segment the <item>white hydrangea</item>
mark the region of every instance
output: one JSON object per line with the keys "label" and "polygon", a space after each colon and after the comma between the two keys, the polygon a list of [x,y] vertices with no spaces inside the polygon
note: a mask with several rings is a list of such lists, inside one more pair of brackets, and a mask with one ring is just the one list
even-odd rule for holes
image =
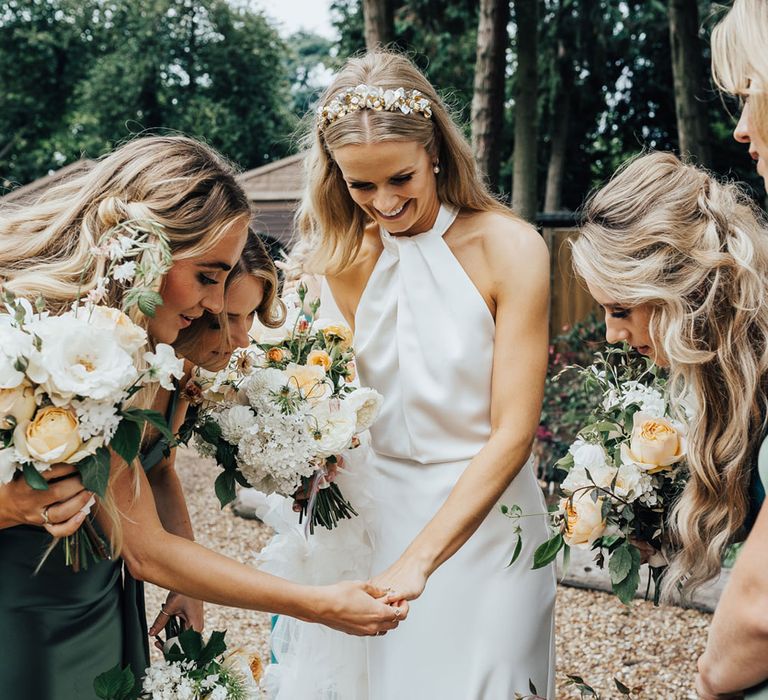
{"label": "white hydrangea", "polygon": [[87,399],[72,401],[78,418],[79,426],[78,430],[81,437],[84,441],[96,436],[103,436],[103,444],[108,443],[114,435],[119,425],[121,419],[114,404],[110,402],[98,401]]}
{"label": "white hydrangea", "polygon": [[235,405],[222,410],[216,415],[215,419],[221,429],[222,438],[226,441],[232,444],[237,444],[248,426],[252,425],[255,418],[255,413],[247,406]]}
{"label": "white hydrangea", "polygon": [[650,499],[655,503],[656,499],[656,495],[652,477],[646,472],[639,469],[633,464],[622,464],[619,468],[617,473],[615,491],[619,497],[631,502],[640,499],[646,502]]}
{"label": "white hydrangea", "polygon": [[307,428],[307,418],[306,411],[301,409],[285,415],[275,408],[271,410],[262,410],[256,416],[256,420],[244,432],[238,444],[237,462],[243,474],[253,487],[267,494],[276,492],[286,496],[292,495],[300,485],[301,477],[309,477],[316,470],[312,461],[316,451],[315,441]]}
{"label": "white hydrangea", "polygon": [[603,408],[607,410],[618,406],[625,410],[631,404],[639,405],[641,412],[657,417],[663,417],[666,412],[666,401],[663,395],[655,388],[646,386],[639,382],[633,380],[623,383],[620,394],[614,390],[609,391],[603,403]]}
{"label": "white hydrangea", "polygon": [[214,458],[216,454],[216,447],[202,438],[198,433],[194,433],[193,439],[195,448],[201,456],[206,457]]}
{"label": "white hydrangea", "polygon": [[[273,395],[288,386],[288,382],[287,377],[284,372],[275,368],[260,368],[253,372],[245,381],[241,388],[251,405],[258,410],[263,407],[266,411],[273,403]],[[294,389],[291,393],[298,394]]]}

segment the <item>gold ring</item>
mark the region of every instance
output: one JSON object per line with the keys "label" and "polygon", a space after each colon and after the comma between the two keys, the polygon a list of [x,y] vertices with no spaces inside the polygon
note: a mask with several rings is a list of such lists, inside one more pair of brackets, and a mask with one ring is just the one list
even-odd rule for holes
{"label": "gold ring", "polygon": [[43,519],[43,524],[46,525],[50,525],[50,521],[49,519],[48,512],[49,506],[47,506],[41,511],[41,515]]}
{"label": "gold ring", "polygon": [[170,618],[172,616],[164,610],[164,605],[161,605],[161,610],[159,614],[161,615],[165,615]]}
{"label": "gold ring", "polygon": [[395,616],[394,621],[396,622],[399,620],[401,612],[399,608],[396,607],[394,610],[394,614]]}

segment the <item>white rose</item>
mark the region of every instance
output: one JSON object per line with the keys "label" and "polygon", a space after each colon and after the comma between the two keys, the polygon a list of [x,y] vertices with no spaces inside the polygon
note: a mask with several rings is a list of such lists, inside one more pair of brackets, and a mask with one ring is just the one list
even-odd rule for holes
{"label": "white rose", "polygon": [[651,477],[646,472],[642,471],[634,464],[622,464],[618,470],[615,489],[616,495],[626,500],[633,501],[649,493],[653,489]]}
{"label": "white rose", "polygon": [[588,443],[579,437],[571,446],[569,450],[574,460],[574,466],[592,470],[606,465],[607,461],[607,457],[604,448],[600,445]]}
{"label": "white rose", "polygon": [[115,308],[103,306],[96,306],[90,312],[89,322],[96,327],[112,332],[118,343],[131,355],[147,342],[147,334],[145,330],[131,321],[125,313]]}
{"label": "white rose", "polygon": [[20,467],[17,457],[16,449],[11,448],[7,448],[0,450],[0,485],[7,484],[12,480],[15,473]]}
{"label": "white rose", "polygon": [[[574,466],[563,481],[561,487],[566,493],[572,493],[581,488],[593,486],[598,486],[604,488],[608,488],[617,472],[616,468],[610,466],[605,464],[590,468]],[[591,480],[587,475],[588,470]]]}
{"label": "white rose", "polygon": [[370,388],[359,388],[346,396],[343,400],[347,407],[353,411],[356,416],[356,433],[364,431],[370,428],[378,416],[383,402],[383,397],[376,391]]}
{"label": "white rose", "polygon": [[34,388],[29,382],[25,381],[17,387],[10,389],[0,388],[0,430],[7,430],[19,423],[29,421],[34,414],[37,407]]}
{"label": "white rose", "polygon": [[320,457],[329,457],[336,454],[349,447],[356,430],[356,413],[343,405],[347,402],[332,400],[319,403],[313,406],[309,422],[310,433],[316,441],[316,454]]}
{"label": "white rose", "polygon": [[156,345],[155,352],[148,352],[144,353],[144,359],[149,366],[149,375],[151,379],[159,382],[161,387],[167,390],[171,391],[175,389],[172,378],[180,379],[184,373],[183,364],[183,359],[177,357],[172,346],[163,343]]}
{"label": "white rose", "polygon": [[43,339],[40,355],[41,364],[45,366],[49,376],[42,386],[56,405],[65,405],[77,395],[97,400],[110,400],[116,402],[122,399],[124,390],[134,382],[138,375],[132,357],[116,342],[114,337],[84,320],[66,315],[50,317],[35,325],[35,332]]}

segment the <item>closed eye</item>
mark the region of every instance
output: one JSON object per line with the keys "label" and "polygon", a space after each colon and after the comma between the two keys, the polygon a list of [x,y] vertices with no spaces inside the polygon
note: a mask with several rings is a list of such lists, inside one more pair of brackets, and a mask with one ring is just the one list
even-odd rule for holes
{"label": "closed eye", "polygon": [[219,281],[199,271],[198,276],[198,280],[201,284],[206,285],[214,285],[219,284]]}

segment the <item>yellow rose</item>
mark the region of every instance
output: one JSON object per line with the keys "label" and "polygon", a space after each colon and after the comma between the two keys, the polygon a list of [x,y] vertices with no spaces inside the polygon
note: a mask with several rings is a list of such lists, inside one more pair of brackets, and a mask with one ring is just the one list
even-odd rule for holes
{"label": "yellow rose", "polygon": [[58,462],[64,462],[78,451],[83,444],[78,431],[78,423],[76,414],[72,409],[49,406],[39,410],[31,421],[24,426],[24,437],[27,450],[31,458],[37,461],[52,464]]}
{"label": "yellow rose", "polygon": [[324,399],[330,392],[330,388],[326,382],[326,378],[324,368],[317,366],[306,366],[290,363],[286,369],[286,373],[288,377],[288,385],[298,390],[302,396],[310,400],[317,401]]}
{"label": "yellow rose", "polygon": [[27,381],[12,389],[0,389],[0,429],[7,430],[12,428],[19,423],[24,423],[30,420],[35,413],[36,405],[34,389]]}
{"label": "yellow rose", "polygon": [[324,372],[326,372],[332,367],[332,361],[330,355],[323,350],[312,350],[307,357],[307,364],[311,366],[318,366],[323,368]]}
{"label": "yellow rose", "polygon": [[603,499],[599,497],[595,503],[590,494],[583,492],[581,494],[574,496],[572,500],[564,498],[560,502],[560,509],[564,514],[564,526],[563,537],[568,545],[590,544],[604,533],[606,523],[603,519],[601,511]]}
{"label": "yellow rose", "polygon": [[667,419],[650,416],[642,413],[636,413],[633,420],[633,429],[629,444],[624,443],[621,447],[622,458],[625,463],[634,463],[642,470],[652,474],[669,468],[685,456],[685,440],[680,431]]}
{"label": "yellow rose", "polygon": [[353,342],[353,334],[350,328],[342,324],[334,323],[320,325],[320,329],[328,341],[339,344],[341,350],[345,350],[351,347]]}

